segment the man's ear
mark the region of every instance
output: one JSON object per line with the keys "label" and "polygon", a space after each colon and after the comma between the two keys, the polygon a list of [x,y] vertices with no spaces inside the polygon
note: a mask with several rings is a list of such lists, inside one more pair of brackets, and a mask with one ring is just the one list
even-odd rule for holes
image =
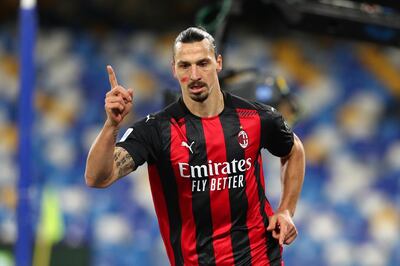
{"label": "man's ear", "polygon": [[223,56],[219,54],[217,57],[217,61],[216,59],[217,65],[217,72],[220,72],[222,69],[222,60],[223,62],[222,57]]}

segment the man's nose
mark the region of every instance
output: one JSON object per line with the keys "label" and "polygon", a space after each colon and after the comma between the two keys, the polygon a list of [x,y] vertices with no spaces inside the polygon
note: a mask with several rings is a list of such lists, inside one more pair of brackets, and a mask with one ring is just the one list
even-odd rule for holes
{"label": "man's nose", "polygon": [[191,71],[191,76],[190,76],[192,80],[199,80],[200,78],[199,73],[197,67],[198,66],[192,66]]}

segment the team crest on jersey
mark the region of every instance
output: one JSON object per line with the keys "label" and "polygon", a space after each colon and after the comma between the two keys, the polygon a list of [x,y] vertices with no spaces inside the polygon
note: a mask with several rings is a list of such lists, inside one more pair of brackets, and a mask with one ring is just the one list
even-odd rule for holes
{"label": "team crest on jersey", "polygon": [[247,133],[242,129],[239,133],[238,136],[238,141],[240,145],[242,148],[246,148],[248,145],[249,141]]}

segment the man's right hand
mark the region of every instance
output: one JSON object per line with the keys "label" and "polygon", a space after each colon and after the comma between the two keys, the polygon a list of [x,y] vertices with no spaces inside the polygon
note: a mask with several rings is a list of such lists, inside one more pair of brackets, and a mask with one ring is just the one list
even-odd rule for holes
{"label": "man's right hand", "polygon": [[119,127],[121,123],[125,117],[130,111],[132,107],[133,92],[132,88],[127,90],[123,87],[118,84],[116,76],[111,66],[108,64],[107,68],[111,90],[106,94],[105,103],[105,108],[107,115],[107,119],[106,124],[108,124],[115,127]]}

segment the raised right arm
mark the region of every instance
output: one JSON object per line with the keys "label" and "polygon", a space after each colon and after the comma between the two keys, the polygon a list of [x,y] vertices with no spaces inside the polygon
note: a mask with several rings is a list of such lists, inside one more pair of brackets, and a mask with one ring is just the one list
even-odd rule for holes
{"label": "raised right arm", "polygon": [[110,81],[111,89],[106,95],[105,104],[105,108],[107,115],[107,119],[101,131],[91,146],[87,159],[85,173],[85,181],[88,186],[102,188],[109,186],[119,178],[128,174],[135,169],[134,161],[126,150],[120,147],[115,146],[120,124],[132,108],[132,99],[133,91],[130,89],[126,90],[122,87],[118,85],[114,72],[110,66],[107,67]]}

